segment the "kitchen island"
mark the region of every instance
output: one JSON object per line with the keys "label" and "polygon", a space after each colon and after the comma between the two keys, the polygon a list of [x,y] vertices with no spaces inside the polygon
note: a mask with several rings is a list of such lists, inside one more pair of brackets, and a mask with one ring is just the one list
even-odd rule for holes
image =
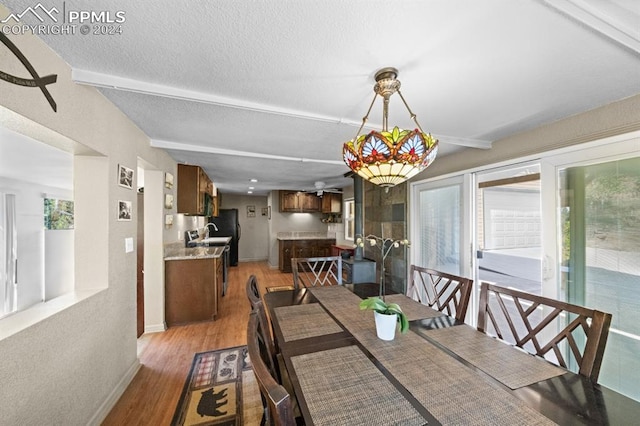
{"label": "kitchen island", "polygon": [[224,246],[207,247],[203,246],[189,248],[180,243],[175,243],[165,246],[165,320],[167,327],[202,321],[215,320],[223,291],[223,264]]}
{"label": "kitchen island", "polygon": [[329,234],[321,232],[278,232],[277,239],[279,243],[279,267],[280,271],[290,273],[292,272],[291,259],[296,258],[321,257],[326,257],[331,255],[331,247],[336,243],[335,234]]}

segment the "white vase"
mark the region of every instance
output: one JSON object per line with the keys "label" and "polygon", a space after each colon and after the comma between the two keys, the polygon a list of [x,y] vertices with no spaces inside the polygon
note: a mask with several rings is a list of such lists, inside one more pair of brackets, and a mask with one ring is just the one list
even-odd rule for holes
{"label": "white vase", "polygon": [[381,340],[389,341],[394,340],[397,323],[397,314],[381,314],[374,310],[374,315],[376,327],[377,335]]}

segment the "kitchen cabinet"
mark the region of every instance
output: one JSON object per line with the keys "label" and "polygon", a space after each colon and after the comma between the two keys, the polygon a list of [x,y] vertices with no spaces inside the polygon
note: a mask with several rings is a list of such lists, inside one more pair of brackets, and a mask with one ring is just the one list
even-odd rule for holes
{"label": "kitchen cabinet", "polygon": [[213,183],[200,166],[178,164],[177,185],[177,212],[182,214],[206,216],[217,216],[218,208],[218,202],[217,197],[214,197]]}
{"label": "kitchen cabinet", "polygon": [[312,213],[321,211],[321,199],[314,194],[294,191],[280,191],[280,212],[303,212]]}
{"label": "kitchen cabinet", "polygon": [[322,213],[330,213],[337,214],[342,213],[342,194],[328,192],[324,192],[322,199],[322,205],[321,209]]}
{"label": "kitchen cabinet", "polygon": [[279,240],[279,269],[283,272],[292,272],[291,263],[291,258],[304,257],[326,257],[331,255],[331,246],[335,244],[335,239],[295,239],[293,240]]}
{"label": "kitchen cabinet", "polygon": [[182,260],[165,260],[165,321],[168,327],[195,322],[214,320],[218,312],[218,306],[222,291],[222,258],[198,258]]}

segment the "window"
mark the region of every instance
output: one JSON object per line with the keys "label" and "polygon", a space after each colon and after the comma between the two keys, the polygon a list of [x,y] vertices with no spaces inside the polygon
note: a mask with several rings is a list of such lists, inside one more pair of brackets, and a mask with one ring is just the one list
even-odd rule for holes
{"label": "window", "polygon": [[346,199],[344,205],[344,215],[343,219],[345,228],[345,239],[350,241],[354,241],[355,217],[355,204],[354,199]]}
{"label": "window", "polygon": [[45,229],[49,230],[74,229],[74,205],[73,201],[48,198],[44,198],[44,223]]}

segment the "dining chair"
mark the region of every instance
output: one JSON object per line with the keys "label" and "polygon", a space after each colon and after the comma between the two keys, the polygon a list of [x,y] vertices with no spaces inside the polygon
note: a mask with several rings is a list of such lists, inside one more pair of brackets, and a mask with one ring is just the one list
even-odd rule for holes
{"label": "dining chair", "polygon": [[295,289],[302,287],[342,285],[342,256],[331,256],[327,257],[291,258],[293,277],[293,281]]}
{"label": "dining chair", "polygon": [[262,356],[270,372],[274,375],[279,374],[276,365],[276,351],[274,341],[272,337],[270,322],[267,317],[264,305],[260,295],[257,277],[252,274],[248,279],[246,285],[246,292],[252,309],[252,313],[256,313],[258,324],[258,337],[261,343]]}
{"label": "dining chair", "polygon": [[294,426],[296,422],[292,405],[291,396],[283,386],[279,384],[262,357],[263,351],[261,347],[259,327],[259,317],[257,311],[252,311],[249,316],[247,332],[247,344],[249,356],[254,374],[260,390],[264,409],[261,425]]}
{"label": "dining chair", "polygon": [[461,321],[465,320],[471,294],[473,281],[472,279],[462,277],[415,265],[410,265],[410,280],[407,289],[406,296],[440,311]]}
{"label": "dining chair", "polygon": [[579,374],[588,377],[592,382],[597,382],[604,353],[612,317],[611,314],[509,288],[498,286],[484,281],[481,285],[477,330],[496,337],[566,368],[575,362]]}

